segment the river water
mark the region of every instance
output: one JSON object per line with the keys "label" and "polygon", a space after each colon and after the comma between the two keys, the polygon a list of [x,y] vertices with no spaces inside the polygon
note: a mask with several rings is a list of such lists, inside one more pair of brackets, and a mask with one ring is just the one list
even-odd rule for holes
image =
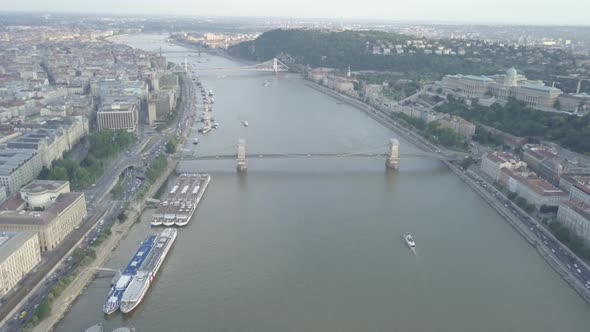
{"label": "river water", "polygon": [[[96,278],[57,327],[57,331],[79,331],[100,321],[107,328],[129,325],[140,331],[473,331],[584,331],[590,324],[590,308],[499,215],[437,160],[402,158],[400,172],[386,172],[383,159],[318,159],[250,159],[247,176],[236,175],[234,161],[183,161],[179,167],[185,171],[206,171],[212,175],[212,182],[190,224],[182,230],[157,279],[141,305],[130,316],[103,317],[101,309],[111,278]],[[198,154],[232,154],[238,139],[245,137],[249,153],[382,152],[392,133],[362,113],[306,86],[302,79],[292,74],[272,75],[248,72],[211,71],[200,74],[205,86],[214,90],[214,114],[221,127],[205,136],[199,134]],[[151,229],[148,222],[152,210],[146,210],[140,224],[135,225],[106,266],[122,268]],[[114,40],[149,50],[183,50],[165,43],[161,35],[134,35]],[[176,53],[166,55],[170,61],[183,61],[186,56],[196,67],[237,67],[243,64],[223,58]],[[400,234],[411,231],[417,241],[417,256],[409,251]],[[401,140],[401,153],[416,149]],[[249,128],[242,127],[241,119],[249,120]],[[193,149],[192,138],[186,148]]]}

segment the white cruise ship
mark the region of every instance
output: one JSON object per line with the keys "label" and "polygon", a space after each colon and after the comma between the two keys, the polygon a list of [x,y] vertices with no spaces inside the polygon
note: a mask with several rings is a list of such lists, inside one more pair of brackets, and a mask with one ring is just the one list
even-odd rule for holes
{"label": "white cruise ship", "polygon": [[157,236],[154,247],[146,259],[141,268],[133,278],[122,296],[120,307],[121,312],[125,313],[129,313],[139,305],[150,287],[175,240],[178,232],[175,228],[166,228]]}

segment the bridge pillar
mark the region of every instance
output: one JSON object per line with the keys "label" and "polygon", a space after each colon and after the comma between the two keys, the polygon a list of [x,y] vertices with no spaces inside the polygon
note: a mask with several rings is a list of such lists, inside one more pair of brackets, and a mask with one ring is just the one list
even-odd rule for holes
{"label": "bridge pillar", "polygon": [[386,161],[386,167],[391,169],[398,170],[399,168],[399,141],[396,139],[390,139],[389,144],[389,150],[388,157]]}
{"label": "bridge pillar", "polygon": [[238,172],[245,172],[247,169],[246,147],[246,144],[244,139],[240,139],[238,140],[237,151],[237,168]]}
{"label": "bridge pillar", "polygon": [[275,75],[278,73],[278,60],[279,59],[275,58],[273,60],[273,68]]}

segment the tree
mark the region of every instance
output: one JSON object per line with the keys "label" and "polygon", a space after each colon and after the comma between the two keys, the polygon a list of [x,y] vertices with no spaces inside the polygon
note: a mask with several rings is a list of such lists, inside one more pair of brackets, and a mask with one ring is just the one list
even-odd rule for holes
{"label": "tree", "polygon": [[177,148],[177,140],[173,137],[171,138],[170,138],[166,145],[166,153],[171,154],[175,153]]}
{"label": "tree", "polygon": [[514,201],[518,196],[519,195],[515,192],[509,191],[506,196],[509,200]]}
{"label": "tree", "polygon": [[558,208],[557,206],[552,206],[542,205],[539,210],[542,213],[553,213],[557,212]]}
{"label": "tree", "polygon": [[527,203],[526,199],[525,199],[522,197],[519,196],[515,198],[515,203],[520,207],[524,207]]}
{"label": "tree", "polygon": [[469,157],[465,158],[461,161],[461,167],[465,170],[466,170],[472,165],[474,161],[473,158]]}
{"label": "tree", "polygon": [[50,170],[45,167],[43,167],[38,177],[38,179],[45,180],[49,179],[50,175]]}
{"label": "tree", "polygon": [[51,312],[51,307],[48,301],[49,300],[43,300],[39,305],[37,309],[37,315],[40,321],[41,320],[42,320],[49,316]]}
{"label": "tree", "polygon": [[49,177],[49,179],[54,180],[60,180],[62,181],[69,180],[69,177],[67,171],[64,167],[53,167],[50,172]]}
{"label": "tree", "polygon": [[574,252],[576,253],[581,252],[584,247],[584,242],[582,238],[576,234],[573,234],[571,238],[571,240],[569,244],[569,248]]}
{"label": "tree", "polygon": [[87,187],[93,183],[93,180],[88,170],[84,168],[77,168],[75,171],[75,178],[77,181],[77,185],[80,187]]}

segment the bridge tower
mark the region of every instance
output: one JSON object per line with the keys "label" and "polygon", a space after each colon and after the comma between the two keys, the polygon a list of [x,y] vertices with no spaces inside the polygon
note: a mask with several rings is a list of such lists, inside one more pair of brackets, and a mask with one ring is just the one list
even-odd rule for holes
{"label": "bridge tower", "polygon": [[386,167],[391,169],[398,170],[399,168],[399,142],[398,140],[393,138],[394,139],[390,139],[389,144],[389,149],[388,158],[386,161]]}
{"label": "bridge tower", "polygon": [[275,58],[273,60],[273,68],[275,75],[278,73],[278,60],[279,59]]}
{"label": "bridge tower", "polygon": [[238,140],[237,151],[237,168],[238,172],[245,172],[247,169],[246,147],[245,139],[242,138]]}

